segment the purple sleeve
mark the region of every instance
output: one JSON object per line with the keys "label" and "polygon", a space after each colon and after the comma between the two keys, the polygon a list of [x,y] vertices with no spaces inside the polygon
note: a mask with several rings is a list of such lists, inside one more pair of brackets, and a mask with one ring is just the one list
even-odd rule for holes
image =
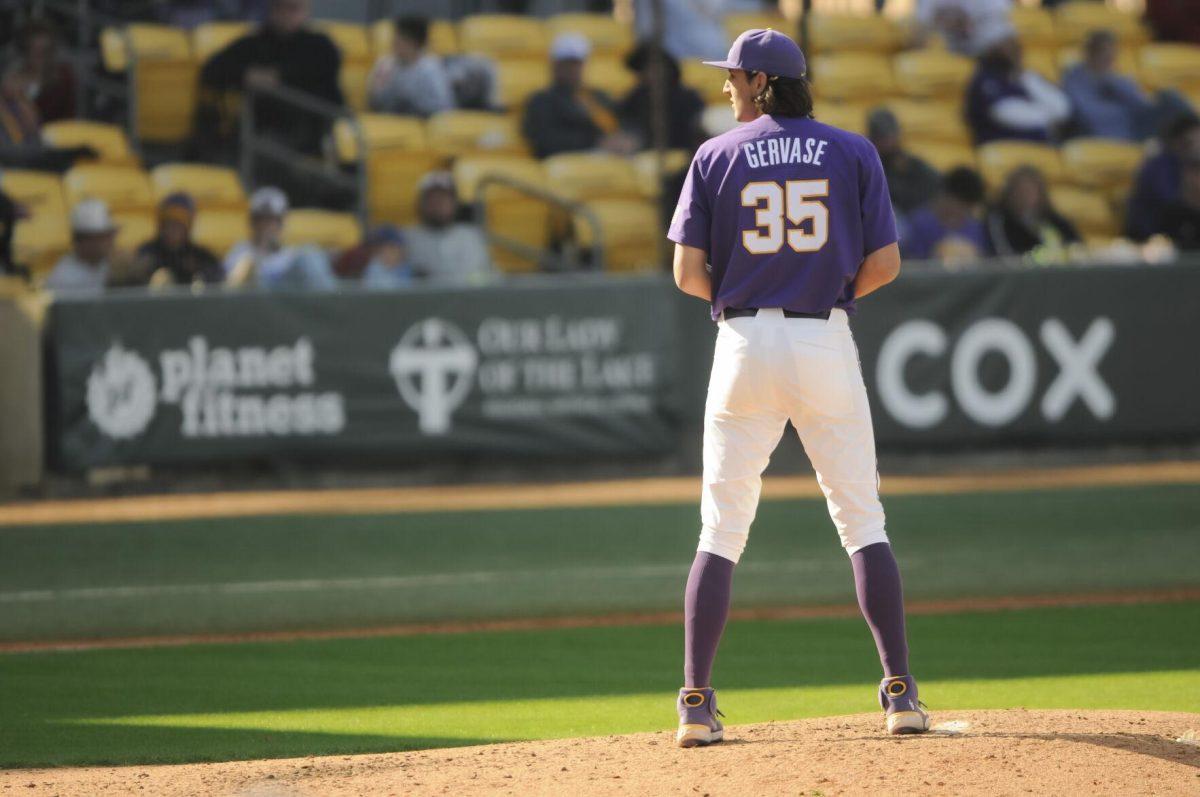
{"label": "purple sleeve", "polygon": [[898,240],[896,223],[886,179],[878,153],[872,144],[865,142],[860,161],[860,203],[862,218],[863,239],[865,256]]}
{"label": "purple sleeve", "polygon": [[673,215],[667,236],[670,241],[706,251],[709,250],[711,216],[704,180],[700,173],[698,152],[687,173],[676,208]]}

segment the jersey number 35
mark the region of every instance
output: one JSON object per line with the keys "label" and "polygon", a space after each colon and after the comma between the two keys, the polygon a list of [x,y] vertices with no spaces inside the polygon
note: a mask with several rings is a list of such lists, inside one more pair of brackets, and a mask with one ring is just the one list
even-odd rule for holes
{"label": "jersey number 35", "polygon": [[[785,243],[798,253],[816,252],[824,246],[828,238],[828,207],[817,198],[828,196],[828,179],[814,179],[810,180],[790,180],[782,184],[772,181],[759,181],[747,183],[741,193],[741,206],[755,208],[755,229],[742,231],[742,243],[750,254],[767,255],[778,253]],[[811,233],[798,226],[811,219]]]}

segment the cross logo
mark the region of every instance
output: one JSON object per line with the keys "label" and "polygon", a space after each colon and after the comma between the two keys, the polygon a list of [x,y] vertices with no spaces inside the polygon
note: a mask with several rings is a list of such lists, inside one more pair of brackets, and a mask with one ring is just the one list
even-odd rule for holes
{"label": "cross logo", "polygon": [[452,413],[465,399],[470,390],[478,359],[477,352],[465,334],[453,324],[438,318],[430,318],[419,322],[407,330],[391,352],[389,368],[402,398],[417,413],[419,429],[426,434],[440,435],[449,432]]}

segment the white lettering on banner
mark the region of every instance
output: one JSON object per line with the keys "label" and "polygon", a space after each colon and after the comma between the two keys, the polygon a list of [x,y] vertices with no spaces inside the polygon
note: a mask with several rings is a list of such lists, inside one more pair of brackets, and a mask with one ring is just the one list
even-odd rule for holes
{"label": "white lettering on banner", "polygon": [[[157,403],[179,405],[181,414],[180,434],[186,438],[298,436],[340,433],[346,422],[343,396],[336,392],[319,393],[303,390],[316,384],[315,351],[310,340],[301,337],[292,344],[272,347],[250,346],[235,348],[212,347],[205,336],[192,336],[183,348],[162,350],[158,355],[161,387],[156,391],[148,363],[115,342],[89,378],[88,412],[100,430],[116,440],[140,435],[148,425]],[[136,388],[137,396],[125,402],[127,408],[115,412],[110,385],[124,381]],[[137,376],[132,382],[123,373]]]}
{"label": "white lettering on banner", "polygon": [[[955,396],[964,412],[978,423],[995,427],[1002,426],[1017,418],[1028,404],[1036,386],[1036,356],[1032,346],[1018,327],[1010,321],[999,319],[984,319],[969,327],[957,343],[951,361],[951,382]],[[1009,378],[1005,386],[996,392],[990,392],[978,380],[978,366],[984,355],[994,350],[1004,356],[1009,365]]]}
{"label": "white lettering on banner", "polygon": [[904,367],[916,353],[934,357],[941,355],[946,349],[946,335],[940,327],[931,321],[917,320],[903,323],[886,338],[880,350],[876,371],[880,398],[888,412],[904,425],[913,428],[929,428],[941,422],[948,412],[948,402],[945,396],[935,391],[918,396],[908,388],[904,378]]}
{"label": "white lettering on banner", "polygon": [[[987,318],[971,324],[955,342],[950,357],[950,384],[954,399],[965,415],[983,426],[1000,427],[1015,421],[1030,405],[1037,388],[1037,359],[1033,343],[1017,325],[1005,319]],[[1051,423],[1060,422],[1078,398],[1098,420],[1107,421],[1115,414],[1116,398],[1097,370],[1101,360],[1116,338],[1115,326],[1109,318],[1095,318],[1077,344],[1059,318],[1045,320],[1039,330],[1041,342],[1059,369],[1039,403],[1042,416]],[[881,402],[889,414],[904,426],[916,429],[932,428],[945,420],[949,412],[949,398],[938,390],[916,394],[905,380],[905,367],[917,355],[940,359],[950,346],[944,329],[930,320],[912,320],[899,325],[883,341],[876,366],[876,381]],[[1008,367],[1008,380],[997,390],[990,390],[979,381],[979,366],[984,356],[993,352],[1004,358]]]}
{"label": "white lettering on banner", "polygon": [[406,331],[391,355],[391,369],[403,400],[418,413],[418,429],[427,434],[444,434],[450,430],[454,412],[462,405],[475,384],[482,395],[480,410],[484,417],[501,421],[578,415],[651,412],[658,375],[654,353],[642,351],[622,352],[622,318],[609,316],[567,317],[556,315],[531,318],[505,318],[493,316],[483,319],[475,330],[474,341],[459,328],[441,319],[425,319]]}
{"label": "white lettering on banner", "polygon": [[1100,360],[1115,340],[1115,326],[1109,318],[1103,317],[1094,320],[1077,344],[1073,342],[1070,334],[1062,323],[1054,318],[1044,322],[1040,331],[1041,341],[1059,366],[1060,372],[1043,397],[1041,408],[1044,417],[1051,421],[1060,421],[1078,396],[1097,418],[1108,419],[1114,414],[1116,401],[1112,392],[1100,377],[1096,369]]}

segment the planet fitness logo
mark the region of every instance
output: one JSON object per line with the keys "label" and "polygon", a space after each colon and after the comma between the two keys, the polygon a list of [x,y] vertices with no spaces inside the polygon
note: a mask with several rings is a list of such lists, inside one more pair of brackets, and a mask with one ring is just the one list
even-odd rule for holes
{"label": "planet fitness logo", "polygon": [[429,318],[419,322],[408,329],[391,352],[389,368],[402,398],[417,414],[419,429],[426,434],[441,435],[450,432],[452,412],[462,404],[471,389],[478,362],[478,353],[466,335],[456,326],[440,318]]}
{"label": "planet fitness logo", "polygon": [[132,439],[145,430],[155,413],[157,391],[155,378],[147,362],[135,352],[124,348],[118,343],[114,343],[101,360],[97,362],[88,378],[86,400],[89,417],[104,434],[116,440]]}

